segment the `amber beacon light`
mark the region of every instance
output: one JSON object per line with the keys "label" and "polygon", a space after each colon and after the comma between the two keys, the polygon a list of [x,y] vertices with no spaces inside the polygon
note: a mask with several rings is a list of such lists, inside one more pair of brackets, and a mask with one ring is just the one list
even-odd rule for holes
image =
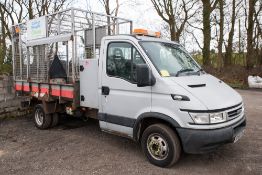
{"label": "amber beacon light", "polygon": [[133,34],[137,35],[148,36],[160,38],[161,34],[160,32],[156,32],[144,29],[134,29]]}

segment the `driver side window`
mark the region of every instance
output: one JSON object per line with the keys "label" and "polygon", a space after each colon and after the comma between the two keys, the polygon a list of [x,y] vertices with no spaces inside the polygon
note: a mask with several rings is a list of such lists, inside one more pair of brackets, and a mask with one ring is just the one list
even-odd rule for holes
{"label": "driver side window", "polygon": [[132,82],[136,82],[137,77],[136,76],[136,64],[144,64],[145,62],[140,54],[137,50],[132,44],[124,42],[113,42],[108,45],[107,53],[107,57],[106,70],[108,75],[125,79],[128,81]]}

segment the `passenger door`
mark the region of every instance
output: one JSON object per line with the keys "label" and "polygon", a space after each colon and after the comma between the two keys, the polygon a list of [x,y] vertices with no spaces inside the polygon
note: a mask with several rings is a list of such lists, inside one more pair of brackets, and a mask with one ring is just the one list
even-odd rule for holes
{"label": "passenger door", "polygon": [[131,42],[127,41],[113,41],[115,42],[106,41],[105,44],[106,47],[104,55],[102,74],[101,91],[101,95],[102,113],[100,113],[100,118],[104,123],[104,129],[123,134],[127,135],[132,137],[133,131],[133,126],[139,114],[150,111],[151,107],[151,87],[137,87],[136,80],[136,64],[145,64],[145,62],[138,50]]}

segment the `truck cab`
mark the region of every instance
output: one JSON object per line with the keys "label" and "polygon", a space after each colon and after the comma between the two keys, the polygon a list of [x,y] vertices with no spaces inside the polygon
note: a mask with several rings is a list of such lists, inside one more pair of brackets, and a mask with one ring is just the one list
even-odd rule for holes
{"label": "truck cab", "polygon": [[[243,101],[240,95],[234,90],[222,81],[207,73],[201,68],[184,48],[178,43],[154,37],[134,35],[119,35],[115,36],[107,36],[102,39],[102,43],[99,59],[85,60],[82,63],[84,71],[80,73],[80,94],[87,94],[95,91],[97,99],[96,106],[99,110],[98,115],[100,126],[104,131],[126,136],[140,142],[145,153],[151,163],[160,166],[167,166],[179,159],[175,156],[169,158],[170,153],[179,155],[182,150],[188,153],[202,153],[211,151],[223,144],[237,141],[242,134],[245,127],[245,119]],[[95,73],[98,73],[96,86],[89,87],[94,90],[86,88],[87,81],[93,77]],[[98,65],[92,73],[88,71],[90,65]],[[86,103],[82,101],[82,107]]]}

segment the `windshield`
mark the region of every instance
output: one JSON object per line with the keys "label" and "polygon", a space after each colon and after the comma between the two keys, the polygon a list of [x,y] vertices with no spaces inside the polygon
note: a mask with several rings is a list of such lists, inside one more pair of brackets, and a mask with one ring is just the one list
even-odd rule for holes
{"label": "windshield", "polygon": [[194,75],[200,71],[201,69],[193,59],[184,49],[182,46],[176,44],[160,42],[150,41],[141,41],[140,43],[142,46],[144,50],[151,60],[156,68],[159,72],[161,76],[169,77],[170,76],[190,75]]}

